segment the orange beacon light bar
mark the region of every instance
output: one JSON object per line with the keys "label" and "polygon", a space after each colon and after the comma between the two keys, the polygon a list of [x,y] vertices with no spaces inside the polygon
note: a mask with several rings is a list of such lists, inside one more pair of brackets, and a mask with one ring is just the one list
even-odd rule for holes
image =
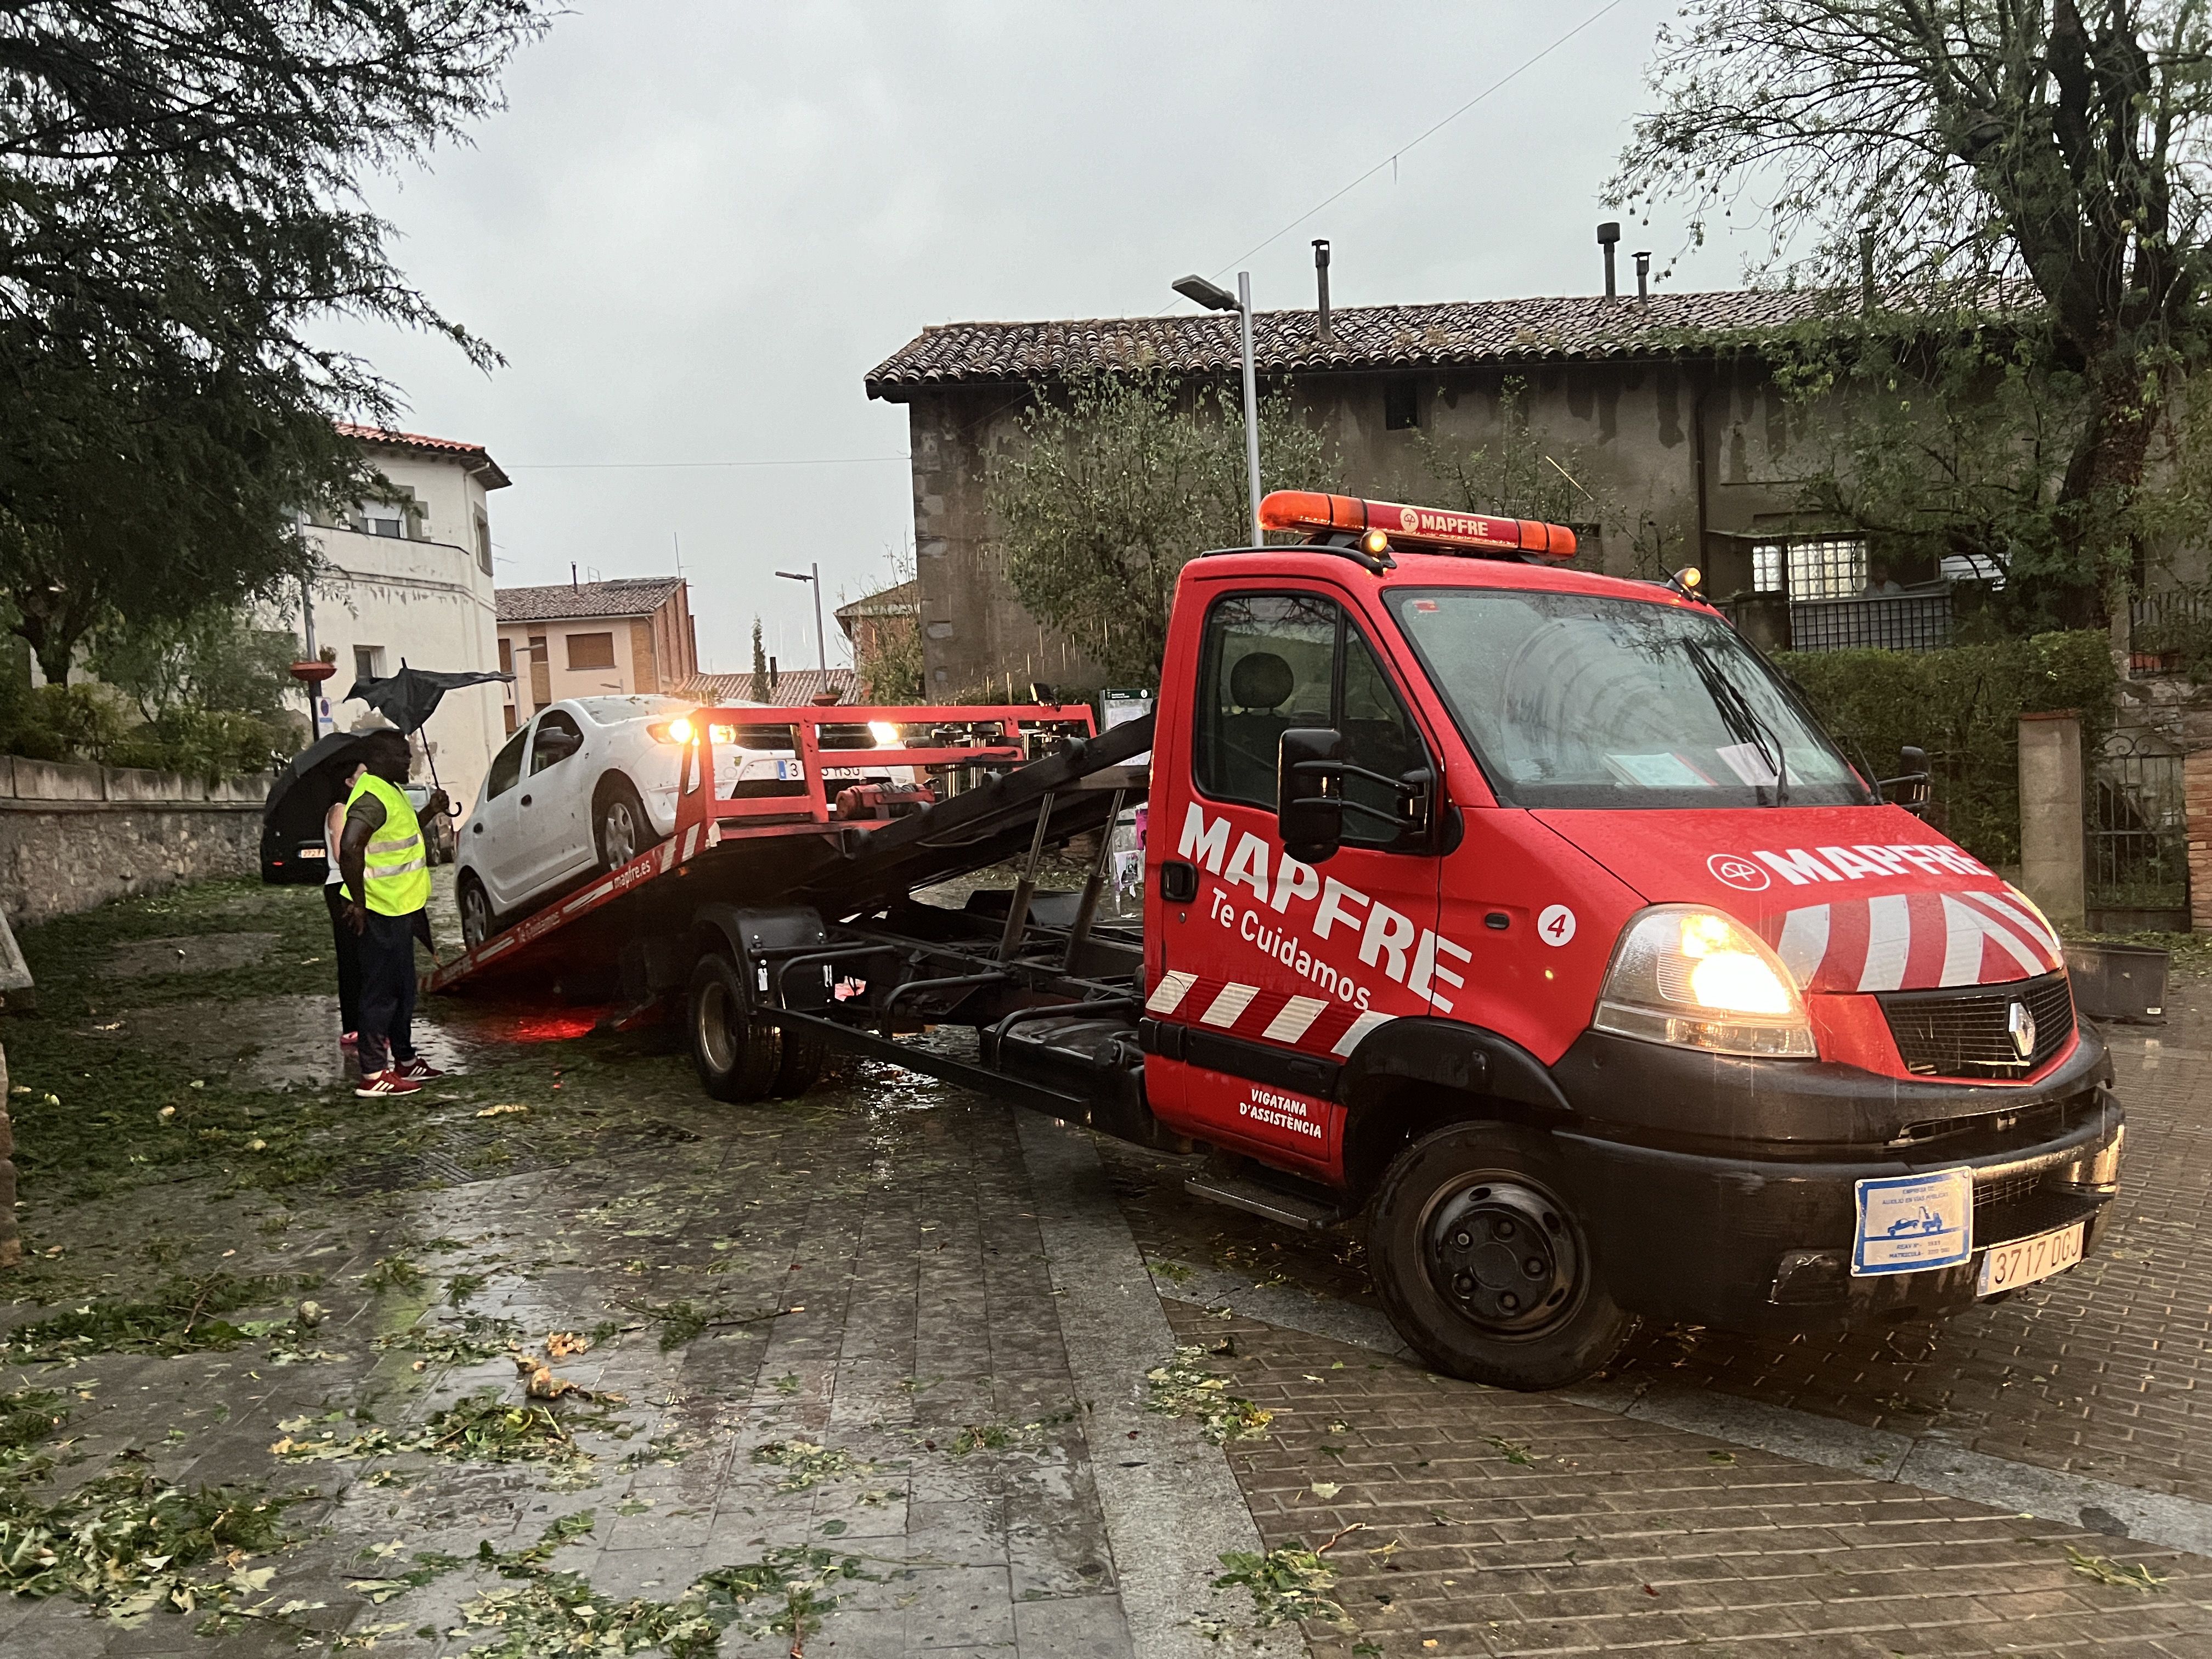
{"label": "orange beacon light bar", "polygon": [[1552,562],[1569,561],[1576,553],[1577,539],[1571,528],[1553,524],[1365,500],[1318,492],[1286,490],[1272,492],[1261,501],[1259,517],[1264,528],[1316,533],[1382,532],[1394,544],[1410,550],[1424,546],[1446,550],[1463,549],[1492,552],[1516,552]]}

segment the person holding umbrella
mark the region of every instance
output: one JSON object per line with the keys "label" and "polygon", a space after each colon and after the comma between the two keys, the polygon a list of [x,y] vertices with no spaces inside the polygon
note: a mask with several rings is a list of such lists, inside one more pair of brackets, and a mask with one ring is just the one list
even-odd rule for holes
{"label": "person holding umbrella", "polygon": [[[398,731],[378,731],[366,735],[362,757],[364,764],[349,793],[337,852],[343,885],[349,900],[346,921],[356,936],[362,976],[356,1053],[362,1075],[356,1093],[365,1098],[407,1095],[443,1073],[416,1054],[410,1035],[416,994],[415,940],[430,943],[426,908],[432,890],[422,827],[404,790],[411,769],[411,746]],[[431,815],[445,811],[448,804],[441,787],[426,803]]]}
{"label": "person holding umbrella", "polygon": [[325,815],[324,836],[327,868],[324,892],[331,922],[337,964],[342,1032],[340,1045],[343,1049],[356,1049],[360,1023],[361,965],[359,950],[360,935],[353,923],[341,865],[340,849],[350,797],[367,769],[360,760],[343,762],[346,769],[340,787]]}

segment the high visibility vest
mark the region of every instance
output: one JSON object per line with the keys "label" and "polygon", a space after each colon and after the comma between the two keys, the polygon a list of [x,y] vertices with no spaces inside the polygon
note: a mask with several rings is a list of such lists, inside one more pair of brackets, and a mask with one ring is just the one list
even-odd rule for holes
{"label": "high visibility vest", "polygon": [[366,847],[364,884],[367,908],[378,914],[391,916],[406,915],[426,908],[432,889],[421,824],[404,791],[372,773],[365,773],[348,799],[349,807],[364,793],[373,795],[386,807],[386,821]]}

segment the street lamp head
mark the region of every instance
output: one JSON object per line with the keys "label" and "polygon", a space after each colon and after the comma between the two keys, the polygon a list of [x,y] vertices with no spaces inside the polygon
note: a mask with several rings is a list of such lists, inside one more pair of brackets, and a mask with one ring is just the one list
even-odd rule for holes
{"label": "street lamp head", "polygon": [[812,574],[806,573],[798,573],[779,570],[775,573],[778,577],[804,582],[811,581],[817,579]]}
{"label": "street lamp head", "polygon": [[1235,296],[1204,277],[1194,274],[1177,279],[1171,286],[1176,293],[1211,310],[1232,312],[1238,309],[1238,302]]}

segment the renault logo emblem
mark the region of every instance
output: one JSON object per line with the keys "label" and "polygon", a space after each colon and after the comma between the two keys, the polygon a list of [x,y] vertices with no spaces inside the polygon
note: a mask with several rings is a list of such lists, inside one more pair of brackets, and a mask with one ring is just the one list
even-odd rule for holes
{"label": "renault logo emblem", "polygon": [[2021,1062],[2027,1061],[2034,1050],[2036,1037],[2036,1021],[2025,1003],[2015,1000],[2009,1006],[2006,1029],[2014,1049]]}

